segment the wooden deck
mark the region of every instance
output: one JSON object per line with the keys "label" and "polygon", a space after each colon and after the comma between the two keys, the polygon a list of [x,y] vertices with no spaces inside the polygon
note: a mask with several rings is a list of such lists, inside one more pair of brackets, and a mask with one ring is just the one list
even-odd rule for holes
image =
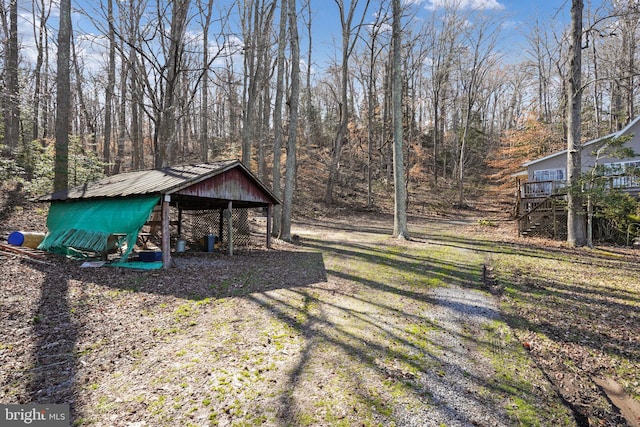
{"label": "wooden deck", "polygon": [[535,236],[559,239],[566,237],[566,224],[567,216],[565,195],[561,194],[553,195],[521,198],[519,203],[518,228],[520,236]]}
{"label": "wooden deck", "polygon": [[[540,181],[536,182],[518,182],[517,197],[515,209],[515,216],[518,222],[518,231],[520,236],[535,236],[559,239],[566,239],[567,229],[567,222],[566,197],[567,189],[565,181]],[[635,197],[639,197],[640,191],[640,177],[624,175],[598,177],[599,182],[606,189],[615,189],[624,191]]]}

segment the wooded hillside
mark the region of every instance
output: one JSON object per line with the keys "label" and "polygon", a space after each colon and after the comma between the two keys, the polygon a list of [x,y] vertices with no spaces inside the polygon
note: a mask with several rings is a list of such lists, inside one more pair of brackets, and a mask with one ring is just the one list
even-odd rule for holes
{"label": "wooded hillside", "polygon": [[[316,197],[331,205],[357,182],[367,187],[366,207],[376,205],[375,190],[392,185],[392,83],[391,2],[386,0],[302,0],[215,0],[66,2],[4,0],[0,5],[2,32],[2,134],[0,178],[22,179],[33,194],[52,190],[56,121],[68,113],[68,156],[58,145],[58,155],[68,161],[68,185],[75,185],[103,174],[223,158],[240,158],[281,196],[288,171],[292,183],[298,168],[311,167],[321,187],[313,190]],[[533,19],[516,31],[523,44],[515,56],[504,10],[453,6],[427,8],[409,1],[403,10],[401,64],[404,163],[409,200],[416,185],[464,204],[467,193],[493,174],[512,170],[528,158],[563,146],[568,34],[567,10],[558,10],[551,22]],[[636,115],[637,40],[640,16],[636,2],[614,1],[596,9],[586,3],[583,27],[583,137],[587,139],[617,130]],[[332,51],[316,44],[318,8],[331,9],[341,27]],[[62,96],[59,48],[67,36],[69,44],[67,97]],[[71,28],[66,28],[63,8],[71,8]],[[299,165],[290,161],[296,148],[305,160]],[[518,155],[508,148],[524,147]],[[321,64],[319,57],[335,59]]]}

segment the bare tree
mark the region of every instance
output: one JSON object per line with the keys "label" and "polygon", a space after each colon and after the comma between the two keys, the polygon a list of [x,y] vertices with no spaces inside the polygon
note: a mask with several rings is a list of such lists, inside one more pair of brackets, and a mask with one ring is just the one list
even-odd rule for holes
{"label": "bare tree", "polygon": [[132,152],[131,166],[135,170],[139,170],[144,168],[144,152],[142,122],[143,88],[140,75],[144,75],[139,59],[137,46],[138,42],[140,22],[142,14],[140,4],[131,2],[129,8],[127,18],[123,23],[126,29],[122,42],[122,57],[129,58],[123,62],[123,67],[127,68],[127,72],[122,74],[127,77],[121,80],[121,102],[125,102],[127,98],[125,94],[129,85],[129,103],[131,130],[130,129]]}
{"label": "bare tree", "polygon": [[55,158],[54,169],[55,173],[54,182],[54,191],[66,189],[68,185],[69,163],[69,129],[70,111],[69,107],[70,101],[70,49],[72,28],[71,19],[71,0],[60,0],[60,16],[57,43],[57,68],[56,103]]}
{"label": "bare tree", "polygon": [[583,90],[582,83],[582,15],[584,6],[582,0],[572,0],[571,13],[570,45],[569,49],[570,55],[570,67],[567,85],[567,110],[566,114],[567,130],[567,182],[569,189],[567,201],[568,205],[567,227],[568,231],[567,242],[574,246],[583,246],[587,243],[586,238],[586,229],[583,199],[579,185],[582,170],[581,153],[581,124],[582,94]]}
{"label": "bare tree", "polygon": [[532,73],[535,77],[535,81],[537,85],[537,99],[536,97],[538,115],[540,119],[546,122],[550,122],[552,117],[551,106],[550,86],[552,81],[551,74],[553,70],[550,63],[553,61],[554,53],[549,46],[550,44],[548,32],[548,22],[540,23],[536,18],[527,38],[529,48],[526,51],[530,57],[530,61],[525,62],[533,69]]}
{"label": "bare tree", "polygon": [[640,5],[635,1],[628,0],[620,12],[620,24],[622,32],[622,57],[620,61],[621,65],[620,67],[621,73],[619,80],[624,90],[624,115],[626,116],[623,122],[625,123],[634,118],[636,114],[635,109],[635,82],[638,72],[636,69],[636,52],[638,40],[637,32],[640,25]]}
{"label": "bare tree", "polygon": [[119,173],[121,160],[116,162],[111,171],[110,166],[112,124],[113,102],[116,79],[116,44],[115,27],[113,9],[113,0],[107,0],[107,17],[108,33],[109,51],[107,69],[107,85],[105,89],[104,128],[103,149],[102,157],[105,164],[105,174],[115,174]]}
{"label": "bare tree", "polygon": [[353,23],[355,12],[360,0],[351,0],[347,11],[345,7],[344,0],[334,0],[338,7],[340,15],[341,31],[341,71],[339,111],[339,123],[334,140],[332,150],[332,155],[329,166],[329,171],[325,195],[325,202],[329,204],[333,203],[333,187],[337,179],[344,141],[347,137],[347,131],[349,119],[349,100],[348,96],[349,76],[349,59],[353,50],[362,26],[370,0],[364,0],[365,4],[359,24],[354,28]]}
{"label": "bare tree", "polygon": [[202,161],[207,162],[209,157],[209,91],[209,33],[211,22],[213,7],[213,0],[208,0],[203,5],[203,0],[198,0],[198,6],[200,10],[200,15],[203,15],[202,20],[203,44],[203,69],[201,93],[200,120],[200,157]]}
{"label": "bare tree", "polygon": [[82,126],[79,132],[83,146],[85,149],[87,144],[86,138],[87,134],[90,138],[89,144],[93,150],[97,150],[96,119],[95,115],[89,109],[85,98],[85,94],[83,88],[83,76],[81,64],[81,60],[77,52],[74,36],[72,32],[71,39],[71,62],[75,76],[75,95],[77,98],[77,103],[79,110]]}
{"label": "bare tree", "polygon": [[[276,85],[275,104],[273,112],[274,140],[272,173],[273,185],[273,191],[276,196],[281,197],[282,188],[281,181],[281,165],[283,134],[283,122],[282,113],[284,92],[284,78],[286,65],[285,60],[285,48],[287,31],[288,4],[287,0],[281,0],[280,5],[280,12],[278,41],[276,65],[277,69],[276,80]],[[274,219],[272,233],[275,237],[279,235],[282,221],[282,210],[280,206],[276,205],[273,215]]]}
{"label": "bare tree", "polygon": [[434,13],[430,28],[425,33],[427,37],[427,43],[431,54],[428,62],[430,71],[432,114],[433,119],[432,142],[432,169],[434,186],[438,186],[440,150],[444,140],[447,102],[448,93],[450,89],[452,69],[456,52],[454,48],[458,43],[458,29],[461,25],[461,20],[455,8],[446,6],[443,14],[437,21]]}
{"label": "bare tree", "polygon": [[244,2],[242,23],[243,27],[244,51],[244,88],[243,107],[242,152],[242,161],[249,168],[251,164],[252,150],[252,141],[258,133],[257,125],[259,116],[257,109],[261,91],[265,90],[266,84],[267,67],[264,52],[269,46],[270,34],[275,7],[275,0],[265,3],[265,0],[252,0]]}
{"label": "bare tree", "polygon": [[312,86],[311,82],[312,66],[312,56],[313,52],[312,49],[313,45],[312,30],[312,21],[313,15],[311,7],[311,0],[306,0],[307,20],[306,24],[307,32],[307,42],[308,40],[307,54],[305,95],[306,101],[306,114],[305,129],[306,143],[307,147],[311,145],[313,136],[312,135],[312,125],[314,120],[313,107]]}
{"label": "bare tree", "polygon": [[392,51],[393,83],[392,87],[393,99],[393,143],[394,191],[394,223],[393,236],[400,239],[409,239],[409,235],[407,225],[407,218],[406,205],[407,201],[404,171],[403,146],[403,121],[402,98],[403,89],[402,74],[402,41],[401,18],[402,11],[400,3],[400,0],[392,0],[393,17],[392,30]]}
{"label": "bare tree", "polygon": [[20,92],[18,74],[18,61],[19,57],[18,42],[18,0],[10,0],[9,5],[9,22],[6,31],[6,39],[4,77],[4,141],[6,146],[12,151],[18,148],[19,144],[20,118],[20,104],[19,100]]}
{"label": "bare tree", "polygon": [[[126,49],[120,49],[120,61],[121,65],[119,102],[117,108],[114,104],[113,108],[117,110],[117,124],[116,135],[117,143],[116,154],[112,174],[120,173],[126,160],[125,155],[125,147],[128,136],[128,130],[127,126],[128,122],[127,114],[129,110],[128,106],[133,103],[129,101],[134,98],[129,94],[133,92],[133,86],[130,88],[127,84],[132,67],[132,64],[128,62]],[[134,125],[134,117],[132,113],[131,122],[131,139],[133,147],[134,135],[133,129]],[[115,40],[113,44],[118,44]],[[136,147],[131,151],[135,151]]]}
{"label": "bare tree", "polygon": [[169,166],[172,162],[177,145],[176,121],[178,116],[177,111],[177,102],[176,97],[179,79],[181,74],[182,58],[184,50],[184,38],[186,30],[190,0],[176,0],[171,3],[173,7],[171,13],[171,22],[166,60],[166,73],[163,77],[164,83],[158,127],[157,140],[158,153],[155,164],[156,168]]}
{"label": "bare tree", "polygon": [[[47,80],[42,78],[44,69],[48,66],[45,62],[47,51],[45,44],[48,39],[47,34],[47,23],[51,8],[46,4],[45,0],[40,0],[40,2],[33,1],[32,17],[34,24],[34,40],[36,45],[37,53],[34,75],[33,107],[32,130],[32,140],[39,139],[41,131],[40,124],[43,87]],[[36,12],[40,13],[36,18]],[[42,114],[43,118],[47,114]]]}
{"label": "bare tree", "polygon": [[468,146],[474,113],[481,91],[481,87],[488,72],[495,63],[497,55],[495,48],[500,26],[491,18],[491,17],[479,19],[476,24],[469,27],[466,36],[468,55],[464,55],[468,60],[461,62],[461,81],[463,92],[463,102],[462,106],[463,116],[463,126],[458,155],[458,203],[464,206],[464,187]]}
{"label": "bare tree", "polygon": [[297,166],[297,131],[300,84],[299,68],[300,66],[300,55],[296,3],[295,1],[290,1],[288,10],[291,59],[291,69],[290,80],[291,82],[290,93],[287,103],[289,107],[289,121],[285,178],[283,203],[282,212],[282,221],[279,238],[286,241],[291,240],[291,221],[293,209],[293,199]]}
{"label": "bare tree", "polygon": [[373,193],[372,189],[373,173],[373,164],[374,144],[376,128],[375,127],[375,111],[377,103],[377,81],[376,66],[379,57],[382,51],[382,43],[379,43],[379,38],[387,19],[387,11],[383,9],[385,3],[381,3],[380,8],[375,15],[375,21],[369,26],[370,32],[368,33],[369,39],[366,43],[367,44],[368,64],[367,74],[364,80],[366,85],[367,95],[367,208],[373,207]]}

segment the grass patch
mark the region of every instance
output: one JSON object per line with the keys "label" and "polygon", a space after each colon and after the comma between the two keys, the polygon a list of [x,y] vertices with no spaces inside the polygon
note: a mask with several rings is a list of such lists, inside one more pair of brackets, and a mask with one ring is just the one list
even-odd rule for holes
{"label": "grass patch", "polygon": [[549,391],[545,387],[546,381],[523,346],[513,335],[510,328],[503,321],[493,321],[484,326],[484,336],[480,346],[482,352],[490,361],[495,370],[495,374],[483,392],[485,398],[492,400],[497,404],[501,403],[506,411],[513,420],[522,426],[540,427],[549,425],[562,426],[569,426],[573,425],[572,415],[559,399],[554,399],[548,395]]}
{"label": "grass patch", "polygon": [[596,418],[610,410],[597,394],[583,390],[597,389],[590,384],[590,376],[608,374],[625,386],[626,392],[640,399],[640,339],[636,331],[640,330],[640,278],[637,272],[638,257],[611,253],[611,250],[569,249],[562,246],[550,248],[530,246],[518,253],[507,253],[494,256],[494,272],[505,287],[502,307],[508,322],[520,339],[533,343],[535,350],[531,353],[547,370],[550,377],[562,378],[569,374],[577,379],[575,387],[567,382],[557,381],[561,391],[567,400],[586,407],[584,415]]}

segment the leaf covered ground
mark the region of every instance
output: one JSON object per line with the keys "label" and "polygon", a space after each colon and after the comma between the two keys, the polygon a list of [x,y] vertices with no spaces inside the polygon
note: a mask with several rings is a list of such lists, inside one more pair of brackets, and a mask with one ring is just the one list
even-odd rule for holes
{"label": "leaf covered ground", "polygon": [[[503,425],[628,425],[593,381],[593,377],[613,377],[637,401],[640,396],[639,312],[640,296],[637,252],[626,248],[571,249],[558,242],[514,239],[510,223],[477,218],[480,212],[460,212],[445,218],[410,218],[413,241],[401,243],[389,238],[392,218],[370,213],[330,214],[298,221],[293,229],[300,237],[296,245],[277,242],[273,250],[241,251],[233,257],[222,255],[181,257],[170,271],[143,272],[113,268],[81,269],[78,263],[54,257],[41,262],[0,251],[0,328],[0,403],[71,402],[75,425],[99,426],[248,425],[424,425],[425,417],[440,413],[450,418],[444,425],[491,425],[482,418],[474,418],[440,397],[440,388],[452,387],[457,371],[468,384],[463,392],[468,401],[491,410]],[[455,288],[493,299],[502,312],[479,323],[463,321],[454,328],[441,316],[443,289]],[[5,192],[1,231],[41,227],[46,210]],[[452,363],[465,354],[470,365],[455,370]],[[463,309],[450,301],[446,309]]]}

